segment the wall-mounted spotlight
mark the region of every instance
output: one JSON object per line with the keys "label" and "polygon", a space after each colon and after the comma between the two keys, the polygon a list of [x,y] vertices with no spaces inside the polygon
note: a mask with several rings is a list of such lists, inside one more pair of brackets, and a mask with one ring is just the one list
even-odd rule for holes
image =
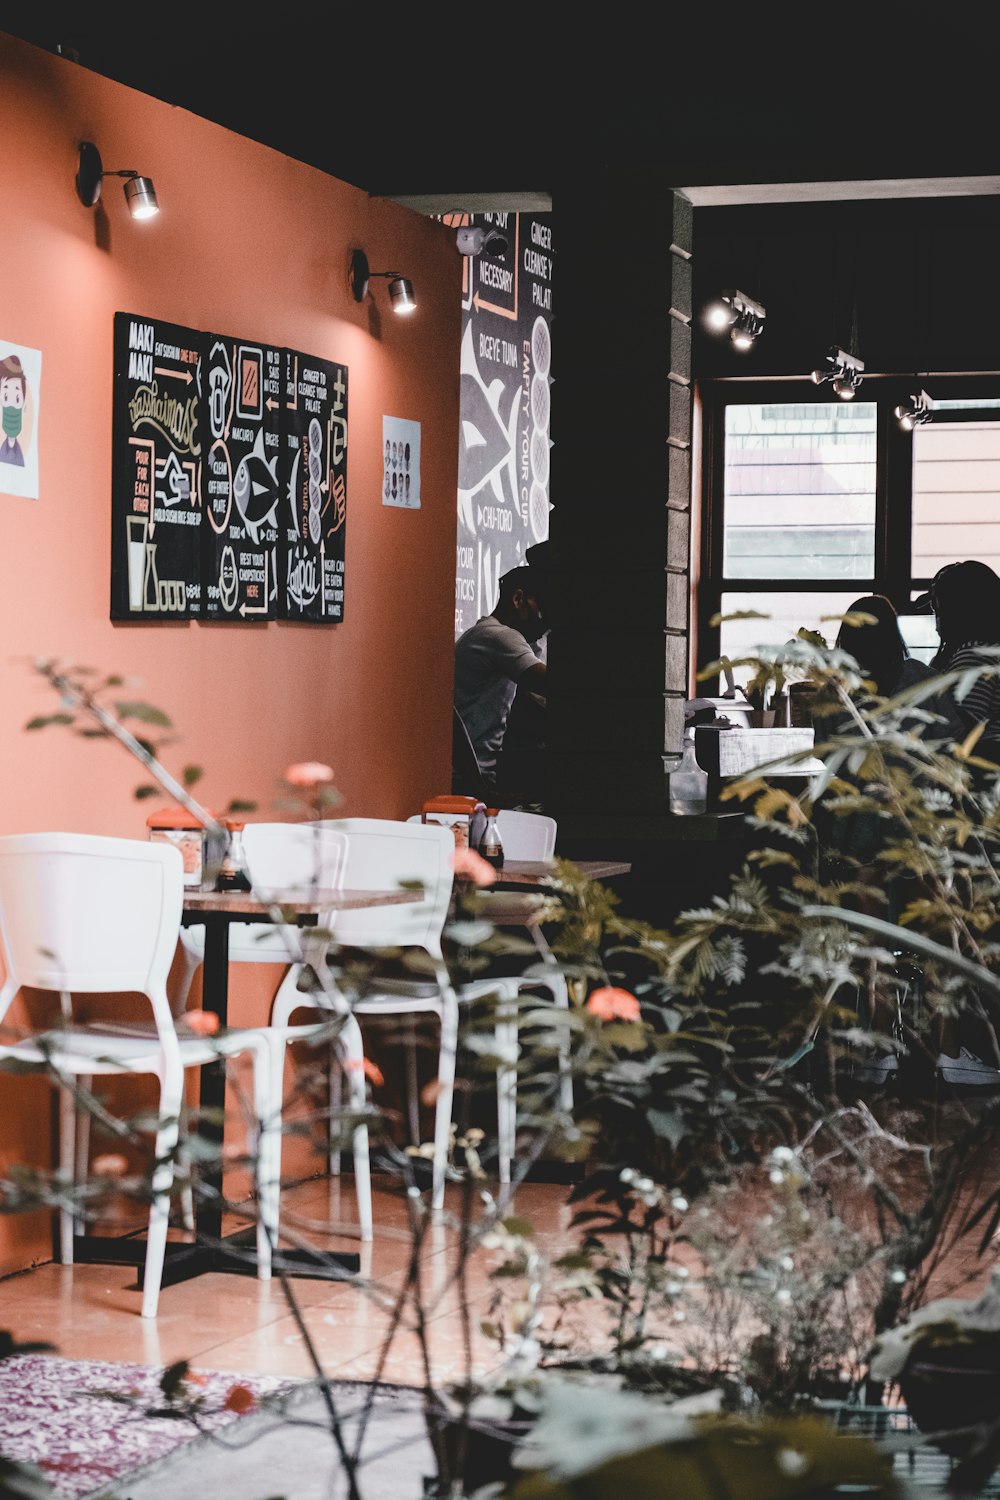
{"label": "wall-mounted spotlight", "polygon": [[912,431],[914,427],[921,425],[932,419],[932,400],[925,391],[921,390],[919,394],[911,396],[908,402],[898,405],[894,409],[894,414],[901,429],[905,431]]}
{"label": "wall-mounted spotlight", "polygon": [[763,330],[767,310],[758,302],[738,290],[726,290],[706,309],[705,322],[709,328],[716,331],[730,330],[730,337],[734,347],[742,351],[749,350]]}
{"label": "wall-mounted spotlight", "polygon": [[836,346],[832,346],[825,357],[826,362],[825,366],[812,370],[810,379],[817,385],[831,380],[834,392],[843,400],[849,400],[853,398],[863,379],[864,363],[861,359],[848,353]]}
{"label": "wall-mounted spotlight", "polygon": [[371,278],[384,278],[388,280],[388,289],[393,311],[398,314],[408,314],[417,310],[414,289],[411,281],[394,271],[371,272],[366,254],[358,249],[351,252],[349,267],[349,285],[355,300],[361,303],[369,293],[369,282]]}
{"label": "wall-mounted spotlight", "polygon": [[142,176],[134,169],[110,171],[104,169],[98,148],[90,142],[82,142],[79,149],[79,163],[75,181],[77,194],[84,206],[94,207],[100,198],[102,181],[106,177],[119,177],[124,179],[124,193],[131,216],[136,219],[146,219],[154,216],[160,211],[153,183],[150,178]]}

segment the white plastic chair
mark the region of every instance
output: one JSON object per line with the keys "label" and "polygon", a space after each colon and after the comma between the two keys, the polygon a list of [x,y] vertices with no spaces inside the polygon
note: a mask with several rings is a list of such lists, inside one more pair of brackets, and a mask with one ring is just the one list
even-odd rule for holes
{"label": "white plastic chair", "polygon": [[510,809],[499,809],[498,820],[505,856],[515,860],[547,860],[554,856],[557,834],[557,821],[551,816]]}
{"label": "white plastic chair", "polygon": [[443,956],[442,937],[452,895],[454,838],[449,827],[374,818],[350,818],[324,821],[321,826],[342,830],[350,840],[344,881],[349,889],[393,888],[400,884],[422,883],[426,899],[413,903],[336,912],[334,923],[334,946],[367,949],[422,949],[431,962],[427,979],[372,980],[373,988],[351,1004],[356,1016],[431,1013],[439,1018],[441,1033],[438,1056],[431,1207],[442,1208],[450,1140],[460,1004],[495,996],[498,1002],[496,1028],[498,1056],[512,1060],[497,1067],[498,1163],[500,1182],[509,1183],[514,1150],[516,1115],[516,1003],[521,983],[517,977],[486,978],[455,988]]}
{"label": "white plastic chair", "polygon": [[[289,1043],[314,1040],[329,1030],[325,1021],[292,1026],[291,1015],[302,1006],[315,1007],[314,999],[296,988],[306,962],[322,977],[334,915],[321,912],[316,929],[281,923],[233,923],[229,928],[229,961],[288,965],[273,1002],[266,1032],[271,1050],[272,1116],[279,1120],[282,1111],[284,1066]],[[348,845],[346,833],[318,824],[267,822],[246,824],[243,841],[247,870],[256,894],[267,900],[277,891],[342,888]],[[348,1072],[350,1104],[360,1114],[367,1102],[361,1032],[349,1009],[340,1002],[341,1024],[331,1048],[331,1084],[341,1066]],[[359,1124],[352,1137],[360,1238],[370,1242],[373,1232],[368,1128]],[[181,938],[186,961],[174,1007],[186,1000],[193,976],[204,957],[205,933],[202,925],[182,929]],[[274,1173],[276,1193],[280,1184],[280,1132],[271,1153],[265,1152],[268,1171]],[[332,985],[328,998],[333,1008],[341,999]],[[336,1107],[331,1107],[331,1133],[336,1129]]]}
{"label": "white plastic chair", "polygon": [[[526,905],[531,916],[531,899],[515,894],[486,890],[479,896],[483,914],[497,925],[524,926],[535,944],[545,969],[544,974],[524,975],[525,983],[545,985],[557,1006],[568,1010],[569,999],[566,979],[539,925],[522,917]],[[557,837],[557,821],[552,816],[517,810],[499,809],[498,820],[505,858],[528,861],[542,861],[553,858]],[[573,1109],[573,1091],[568,1052],[569,1039],[567,1034],[567,1044],[562,1053],[560,1099],[563,1108],[568,1112]],[[408,821],[421,821],[418,813]]]}
{"label": "white plastic chair", "polygon": [[[0,931],[6,975],[0,994],[0,1019],[6,1028],[0,1058],[49,1065],[61,1089],[60,1167],[68,1182],[74,1180],[77,1162],[75,1081],[106,1074],[152,1074],[159,1080],[159,1098],[141,1316],[155,1317],[164,1263],[175,1148],[178,1144],[185,1070],[245,1052],[253,1054],[254,1112],[263,1121],[271,1107],[268,1046],[260,1031],[228,1031],[214,1039],[186,1033],[174,1021],[165,986],[178,941],[183,901],[183,860],[177,848],[163,843],[69,833],[36,833],[0,837]],[[150,1002],[154,1026],[73,1022],[72,995],[127,993],[143,994]],[[60,993],[61,1019],[54,1027],[8,1040],[12,1032],[6,1020],[12,1001],[22,987]],[[257,1236],[258,1277],[270,1278],[277,1203],[261,1182]],[[83,1230],[68,1207],[60,1214],[60,1259],[72,1264],[75,1233]]]}

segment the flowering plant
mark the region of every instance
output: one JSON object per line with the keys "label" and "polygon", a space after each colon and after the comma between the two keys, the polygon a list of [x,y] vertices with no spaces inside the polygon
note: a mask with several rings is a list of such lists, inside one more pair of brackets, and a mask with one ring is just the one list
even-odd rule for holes
{"label": "flowering plant", "polygon": [[[754,838],[745,868],[705,906],[682,912],[661,930],[627,917],[610,891],[558,860],[543,914],[571,1001],[564,1012],[526,991],[518,1002],[518,1156],[512,1185],[486,1189],[484,1137],[470,1115],[477,1076],[495,1098],[497,1053],[492,1015],[463,1017],[462,1042],[475,1069],[460,1096],[453,1143],[463,1265],[475,1250],[500,1251],[496,1296],[484,1328],[499,1342],[500,1360],[487,1378],[473,1370],[443,1393],[428,1366],[429,1405],[437,1412],[447,1397],[463,1427],[543,1407],[549,1379],[577,1370],[657,1401],[714,1390],[717,1404],[786,1414],[835,1394],[872,1393],[882,1366],[866,1359],[873,1342],[917,1307],[959,1230],[954,1213],[966,1173],[1000,1113],[993,1102],[964,1100],[942,1131],[937,1099],[890,1094],[876,1106],[857,1087],[858,1060],[889,1053],[903,1063],[926,1056],[933,1021],[964,1011],[989,1025],[1000,962],[995,926],[1000,789],[969,741],[952,747],[916,731],[934,724],[916,689],[889,703],[857,704],[863,680],[856,663],[803,637],[782,649],[782,666],[817,683],[816,704],[837,704],[837,731],[816,746],[825,770],[801,792],[757,775],[726,790],[744,801]],[[456,978],[537,964],[535,945],[496,924],[488,904],[497,873],[472,851],[455,851],[456,912],[446,932],[446,962]],[[513,1203],[518,1183],[543,1156],[571,1165],[572,1244],[551,1255]],[[878,852],[881,880],[826,858],[830,821],[861,809],[885,819],[889,835]],[[301,761],[283,777],[297,809],[315,817],[337,802],[330,766]],[[431,1222],[411,1169],[405,1178],[416,1246]],[[985,1190],[963,1224],[994,1226],[1000,1195]],[[423,1327],[418,1287],[409,1287],[396,1305],[390,1339],[411,1305]],[[463,1464],[443,1449],[441,1487],[457,1494]],[[572,1109],[562,1090],[566,1058],[572,1079]],[[462,1304],[469,1351],[474,1315]]]}

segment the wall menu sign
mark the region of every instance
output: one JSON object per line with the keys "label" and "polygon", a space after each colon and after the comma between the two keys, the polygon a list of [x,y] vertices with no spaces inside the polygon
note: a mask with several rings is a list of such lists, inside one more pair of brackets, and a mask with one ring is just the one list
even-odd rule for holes
{"label": "wall menu sign", "polygon": [[495,606],[502,574],[523,562],[527,548],[549,537],[549,494],[554,246],[551,216],[491,213],[461,217],[460,222],[497,232],[479,255],[464,258],[460,366],[461,392],[455,621],[456,637]]}
{"label": "wall menu sign", "polygon": [[276,561],[282,491],[281,473],[282,349],[219,336],[206,336],[205,381],[207,388],[207,409],[205,471],[205,522],[202,527],[202,615],[208,619],[264,620],[276,617]]}
{"label": "wall menu sign", "polygon": [[347,425],[347,366],[286,350],[284,423],[287,482],[290,517],[282,532],[279,615],[286,619],[340,622],[344,616]]}
{"label": "wall menu sign", "polygon": [[347,366],[247,339],[200,332],[121,311],[115,315],[112,504],[111,619],[149,621],[196,619],[242,623],[280,619],[336,624],[344,618],[347,438]]}
{"label": "wall menu sign", "polygon": [[200,614],[201,596],[202,437],[200,417],[202,335],[190,329],[124,313],[115,315],[112,512],[111,619],[189,619]]}

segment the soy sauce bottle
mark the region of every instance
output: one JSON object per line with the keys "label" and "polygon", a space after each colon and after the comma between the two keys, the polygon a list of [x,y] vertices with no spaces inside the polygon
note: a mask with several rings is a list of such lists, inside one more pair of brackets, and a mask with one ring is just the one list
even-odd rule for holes
{"label": "soy sauce bottle", "polygon": [[498,818],[499,814],[498,809],[492,808],[486,808],[486,826],[480,846],[479,852],[486,861],[498,869],[502,867],[504,862],[504,853],[502,839],[500,834]]}
{"label": "soy sauce bottle", "polygon": [[226,818],[223,822],[229,834],[229,842],[216,881],[216,889],[220,891],[250,891],[252,886],[246,867],[243,849],[243,822]]}

